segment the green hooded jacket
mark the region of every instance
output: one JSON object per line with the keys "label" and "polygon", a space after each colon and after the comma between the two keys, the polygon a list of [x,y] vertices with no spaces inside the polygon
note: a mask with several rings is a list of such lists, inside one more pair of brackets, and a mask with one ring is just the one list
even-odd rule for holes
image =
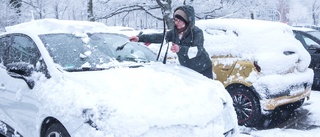
{"label": "green hooded jacket", "polygon": [[[212,67],[212,62],[208,54],[203,45],[204,41],[203,31],[195,25],[195,15],[193,6],[185,5],[179,7],[174,10],[180,9],[184,11],[188,17],[189,22],[187,27],[188,27],[180,41],[178,34],[178,31],[176,27],[172,30],[168,31],[165,37],[167,42],[172,42],[179,45],[180,49],[177,53],[178,58],[181,65],[185,66],[194,70],[198,72],[203,72],[201,71],[208,69],[211,65]],[[160,43],[162,42],[162,38],[163,34],[159,33],[161,34],[144,34],[140,36],[139,37],[139,42]],[[198,51],[195,57],[191,58],[188,57],[188,52],[190,47],[197,47]]]}

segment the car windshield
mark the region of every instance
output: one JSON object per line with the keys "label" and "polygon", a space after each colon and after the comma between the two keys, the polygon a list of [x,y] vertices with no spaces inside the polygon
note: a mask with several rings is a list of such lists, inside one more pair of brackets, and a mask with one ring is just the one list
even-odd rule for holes
{"label": "car windshield", "polygon": [[40,35],[40,39],[42,40],[50,55],[53,59],[55,63],[59,64],[64,70],[69,71],[81,71],[85,69],[88,70],[96,70],[114,67],[115,65],[119,65],[119,63],[126,64],[132,62],[144,63],[156,60],[156,56],[154,52],[143,46],[142,46],[135,42],[130,42],[126,36],[118,34],[104,33],[100,33],[82,34],[80,35],[60,33],[58,34],[50,34]]}

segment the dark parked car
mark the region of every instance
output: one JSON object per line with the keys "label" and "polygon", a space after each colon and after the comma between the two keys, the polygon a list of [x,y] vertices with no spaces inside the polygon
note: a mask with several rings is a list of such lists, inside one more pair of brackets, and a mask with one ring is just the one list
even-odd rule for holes
{"label": "dark parked car", "polygon": [[308,28],[293,27],[293,31],[295,35],[296,39],[298,39],[303,45],[310,54],[311,56],[311,62],[309,68],[312,68],[314,71],[314,80],[313,84],[312,89],[317,90],[319,90],[320,88],[320,32],[314,29]]}

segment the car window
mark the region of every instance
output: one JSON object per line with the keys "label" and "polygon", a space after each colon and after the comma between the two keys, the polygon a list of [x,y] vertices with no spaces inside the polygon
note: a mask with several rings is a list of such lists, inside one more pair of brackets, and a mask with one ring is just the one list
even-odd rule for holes
{"label": "car window", "polygon": [[308,49],[312,47],[312,48],[316,48],[313,46],[318,45],[315,41],[305,36],[303,36],[304,40],[306,44],[306,46]]}
{"label": "car window", "polygon": [[313,49],[317,47],[315,47],[316,45],[319,49],[319,44],[317,42],[310,38],[306,36],[301,34],[302,33],[295,33],[295,38],[301,42],[303,46],[307,49]]}
{"label": "car window", "polygon": [[138,62],[146,62],[155,61],[155,54],[150,50],[137,44],[138,43],[129,42],[127,37],[121,35],[104,33],[97,33],[81,35],[60,33],[58,34],[50,34],[40,35],[40,39],[42,40],[50,55],[53,59],[55,63],[59,64],[63,69],[71,71],[83,68],[103,68],[110,67],[110,65],[114,64],[114,61],[119,62],[129,61]]}
{"label": "car window", "polygon": [[59,64],[63,67],[66,68],[70,68],[79,67],[84,64],[84,59],[82,59],[80,54],[85,54],[86,46],[85,48],[84,44],[80,38],[78,38],[71,34],[59,34],[61,35],[55,34],[49,35],[44,35],[40,37],[49,52],[55,63]]}
{"label": "car window", "polygon": [[300,41],[302,45],[306,48],[307,48],[307,45],[305,41],[305,38],[302,34],[298,33],[293,33],[295,34],[295,38]]}
{"label": "car window", "polygon": [[3,66],[4,54],[5,54],[8,43],[8,39],[7,41],[8,37],[9,36],[3,36],[1,37],[0,38],[0,62]]}
{"label": "car window", "polygon": [[1,55],[3,62],[4,65],[11,63],[24,62],[32,64],[34,66],[35,66],[40,57],[40,55],[35,43],[32,40],[32,39],[25,35],[19,34],[14,34],[12,35],[1,38],[1,52],[2,50]]}
{"label": "car window", "polygon": [[307,33],[317,38],[318,39],[320,39],[320,32],[318,31],[311,31],[307,32]]}

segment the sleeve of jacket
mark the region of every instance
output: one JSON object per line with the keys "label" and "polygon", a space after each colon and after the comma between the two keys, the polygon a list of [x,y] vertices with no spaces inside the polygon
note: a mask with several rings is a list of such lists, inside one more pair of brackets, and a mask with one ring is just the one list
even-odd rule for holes
{"label": "sleeve of jacket", "polygon": [[140,36],[139,37],[139,42],[143,42],[156,43],[162,43],[163,39],[161,38],[163,38],[163,34],[161,33],[155,33],[153,34],[144,34]]}
{"label": "sleeve of jacket", "polygon": [[167,32],[165,38],[166,36],[166,42],[172,42],[173,36],[173,30],[174,29],[170,30]]}

